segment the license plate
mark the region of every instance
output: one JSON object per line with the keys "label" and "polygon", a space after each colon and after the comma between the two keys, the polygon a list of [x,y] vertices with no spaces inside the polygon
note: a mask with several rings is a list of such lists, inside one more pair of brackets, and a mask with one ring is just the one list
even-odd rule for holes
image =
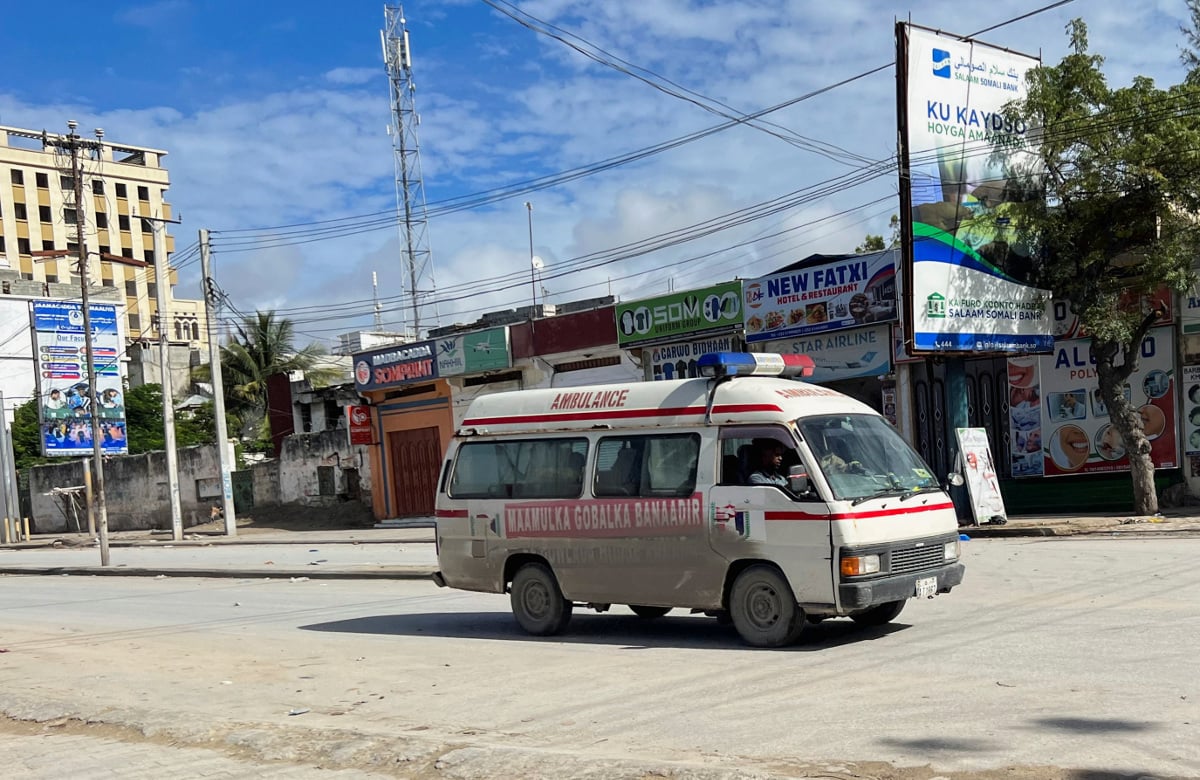
{"label": "license plate", "polygon": [[933,597],[937,591],[937,577],[930,577],[916,580],[915,587],[915,598],[924,598]]}

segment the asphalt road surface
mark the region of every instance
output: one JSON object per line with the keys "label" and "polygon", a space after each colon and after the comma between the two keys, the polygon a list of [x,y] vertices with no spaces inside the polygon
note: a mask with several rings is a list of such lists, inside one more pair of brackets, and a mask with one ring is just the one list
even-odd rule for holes
{"label": "asphalt road surface", "polygon": [[994,539],[967,543],[967,579],[955,593],[911,604],[891,627],[865,630],[843,619],[811,627],[797,646],[784,650],[752,650],[712,619],[681,614],[646,622],[619,608],[604,616],[578,610],[567,635],[549,640],[526,637],[513,623],[506,597],[441,590],[421,581],[229,580],[7,576],[0,583],[0,764],[28,777],[123,777],[646,777],[1010,778],[1200,777],[1200,572],[1195,565],[1200,539]]}

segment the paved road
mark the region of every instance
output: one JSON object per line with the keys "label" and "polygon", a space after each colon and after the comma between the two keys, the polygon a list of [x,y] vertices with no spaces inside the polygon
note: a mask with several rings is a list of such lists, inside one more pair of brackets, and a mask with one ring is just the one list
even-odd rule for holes
{"label": "paved road", "polygon": [[[806,642],[786,651],[750,651],[711,619],[681,615],[646,623],[621,610],[611,615],[578,614],[567,637],[535,640],[516,630],[504,597],[439,590],[426,582],[3,577],[0,604],[0,712],[21,722],[93,718],[116,730],[110,737],[137,748],[145,731],[158,741],[212,750],[237,761],[272,759],[301,767],[454,777],[638,777],[651,770],[698,777],[1068,777],[1055,766],[1110,776],[1200,777],[1200,690],[1195,639],[1200,633],[1200,572],[1185,563],[1200,553],[1200,540],[989,540],[970,543],[967,582],[951,595],[911,605],[893,627],[869,632],[837,620],[811,628]],[[38,743],[57,751],[54,734]]]}

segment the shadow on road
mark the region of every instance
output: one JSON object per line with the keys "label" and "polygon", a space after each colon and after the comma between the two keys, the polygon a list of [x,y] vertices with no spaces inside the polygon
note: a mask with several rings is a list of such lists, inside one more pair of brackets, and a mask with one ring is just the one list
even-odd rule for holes
{"label": "shadow on road", "polygon": [[[543,638],[531,636],[520,629],[511,615],[503,612],[446,612],[371,616],[299,626],[302,630],[338,633],[478,639],[529,642],[553,642],[624,645],[624,649],[675,648],[753,650],[741,642],[732,626],[719,624],[714,618],[680,615],[648,620],[625,614],[577,614],[573,616],[566,632],[558,636]],[[785,649],[789,651],[810,651],[826,649],[846,644],[884,638],[909,627],[901,623],[874,628],[864,628],[848,620],[833,620],[806,627],[798,644]]]}

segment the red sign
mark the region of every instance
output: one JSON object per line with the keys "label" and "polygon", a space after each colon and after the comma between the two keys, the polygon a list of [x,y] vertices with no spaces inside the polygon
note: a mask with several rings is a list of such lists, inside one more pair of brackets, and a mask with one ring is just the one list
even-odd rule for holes
{"label": "red sign", "polygon": [[367,445],[375,443],[371,417],[370,406],[346,406],[350,440],[350,445]]}

